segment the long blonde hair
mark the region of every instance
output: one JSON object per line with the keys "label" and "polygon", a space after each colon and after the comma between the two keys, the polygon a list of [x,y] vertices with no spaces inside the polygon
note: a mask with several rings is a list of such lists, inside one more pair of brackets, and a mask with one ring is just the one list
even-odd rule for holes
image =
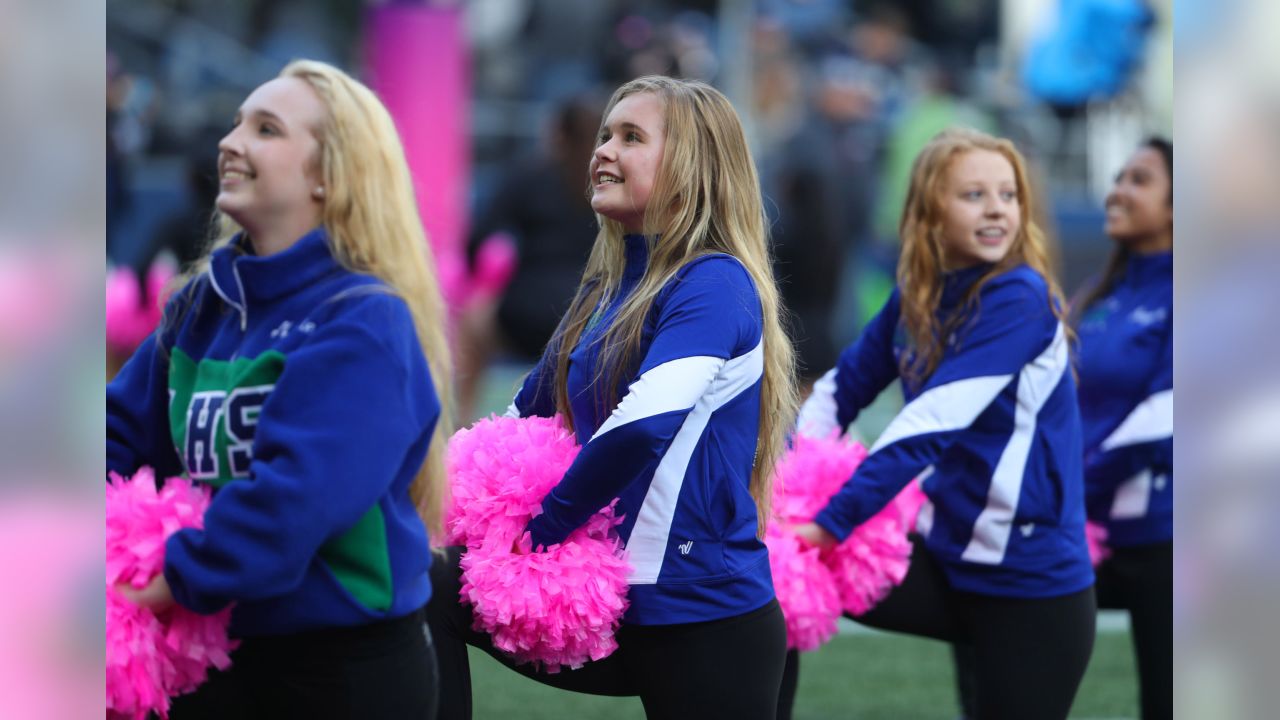
{"label": "long blonde hair", "polygon": [[[622,98],[641,93],[652,93],[664,102],[665,144],[658,174],[645,212],[644,231],[650,249],[646,272],[604,333],[596,379],[600,402],[610,407],[620,401],[618,384],[637,363],[644,322],[658,293],[688,261],[712,253],[725,253],[739,260],[752,278],[762,306],[764,363],[757,452],[749,488],[757,507],[760,535],[768,518],[773,470],[794,417],[797,403],[794,351],[783,325],[783,313],[767,247],[767,230],[758,177],[738,116],[725,96],[706,83],[649,75],[624,84],[612,96],[604,112],[605,119]],[[567,386],[568,359],[598,305],[617,295],[624,269],[625,257],[622,224],[597,214],[600,228],[577,292],[548,347],[548,359],[555,362],[554,402],[569,423],[573,421]]]}
{"label": "long blonde hair", "polygon": [[[411,486],[409,492],[430,533],[442,533],[442,513],[448,492],[444,466],[444,450],[453,430],[451,388],[452,365],[445,332],[445,308],[432,257],[416,203],[411,176],[394,122],[383,104],[370,89],[339,69],[319,61],[300,60],[289,63],[278,75],[306,81],[327,109],[321,126],[313,129],[319,145],[318,164],[326,193],[321,216],[334,257],[344,268],[379,278],[409,306],[422,352],[429,366],[441,410],[426,457]],[[207,273],[211,251],[228,244],[241,229],[230,217],[221,213],[218,219],[218,238],[184,279]]]}
{"label": "long blonde hair", "polygon": [[[976,303],[982,286],[990,279],[1024,262],[1041,275],[1048,287],[1048,301],[1054,315],[1065,324],[1066,305],[1054,272],[1050,242],[1035,220],[1035,205],[1025,161],[1011,141],[968,128],[952,128],[939,133],[924,147],[914,161],[900,226],[902,248],[897,270],[897,281],[901,295],[901,318],[914,350],[899,357],[900,373],[909,386],[919,388],[936,369],[942,357],[946,338],[977,311]],[[948,170],[958,155],[975,150],[984,150],[998,153],[1008,160],[1014,171],[1021,223],[1006,255],[975,282],[966,295],[961,309],[943,325],[936,316],[942,294],[944,249],[942,240],[944,219],[943,199]]]}

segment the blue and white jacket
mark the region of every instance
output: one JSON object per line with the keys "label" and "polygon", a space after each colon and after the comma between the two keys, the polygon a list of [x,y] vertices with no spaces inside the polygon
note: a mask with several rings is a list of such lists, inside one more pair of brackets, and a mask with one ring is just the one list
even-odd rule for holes
{"label": "blue and white jacket", "polygon": [[212,253],[210,269],[177,294],[167,311],[176,321],[154,334],[137,350],[106,391],[106,468],[127,475],[150,464],[159,478],[182,474],[215,489],[202,529],[188,528],[173,533],[166,542],[164,572],[178,603],[199,613],[213,613],[233,602],[231,633],[239,637],[283,634],[315,629],[361,625],[403,616],[422,607],[431,595],[428,536],[408,491],[425,457],[441,409],[408,306],[377,278],[345,270],[332,256],[325,231],[316,229],[279,254],[255,257],[242,237]]}
{"label": "blue and white jacket", "polygon": [[[976,309],[948,339],[943,357],[932,375],[918,389],[904,388],[906,406],[887,427],[853,475],[815,520],[840,540],[885,506],[908,482],[920,475],[928,499],[916,526],[956,589],[995,596],[1052,597],[1082,590],[1094,582],[1085,539],[1080,419],[1065,329],[1052,312],[1045,281],[1024,264],[992,278],[980,290]],[[799,432],[823,436],[836,428],[842,432],[899,374],[899,359],[908,349],[905,329],[900,322],[900,295],[897,289],[855,343],[844,350],[836,368],[825,374],[800,412]],[[938,316],[940,323],[961,310],[965,294],[991,266],[982,265],[946,275]]]}
{"label": "blue and white jacket", "polygon": [[1083,424],[1086,500],[1089,517],[1108,526],[1108,544],[1121,547],[1172,541],[1173,533],[1173,459],[1172,252],[1130,256],[1124,274],[1110,293],[1082,311],[1078,330],[1080,342],[1080,402]]}
{"label": "blue and white jacket", "polygon": [[[597,396],[599,340],[647,268],[648,246],[644,236],[626,236],[626,268],[619,292],[603,301],[570,357],[567,381],[575,432],[583,449],[529,526],[534,546],[560,543],[588,517],[618,497],[617,512],[625,517],[619,529],[633,567],[626,623],[645,625],[688,623],[741,615],[767,604],[774,596],[766,547],[757,537],[757,513],[749,488],[757,442],[763,369],[762,310],[754,283],[742,264],[726,254],[707,255],[687,263],[657,295],[643,328],[638,367],[619,374],[620,403],[613,394],[603,405]],[[551,347],[525,381],[507,414],[549,416],[555,413],[553,394],[556,349]]]}

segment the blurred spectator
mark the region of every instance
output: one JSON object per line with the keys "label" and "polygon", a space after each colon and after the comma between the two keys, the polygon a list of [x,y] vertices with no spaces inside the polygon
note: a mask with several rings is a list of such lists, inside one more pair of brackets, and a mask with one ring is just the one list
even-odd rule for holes
{"label": "blurred spectator", "polygon": [[518,253],[518,269],[499,301],[464,308],[459,328],[457,365],[460,418],[471,419],[480,380],[493,355],[502,350],[530,363],[537,359],[571,300],[596,235],[597,225],[587,198],[587,169],[605,103],[600,98],[582,94],[561,104],[553,114],[544,148],[522,158],[517,158],[505,173],[492,200],[477,211],[468,245],[472,254],[482,241],[495,233],[508,233],[515,241]]}
{"label": "blurred spectator", "polygon": [[171,254],[177,261],[180,270],[184,270],[201,255],[203,249],[212,236],[211,222],[213,218],[214,202],[219,191],[217,164],[217,144],[226,132],[226,127],[211,125],[202,130],[191,143],[184,158],[185,200],[151,230],[143,247],[130,261],[130,266],[142,278],[156,258],[165,253]]}
{"label": "blurred spectator", "polygon": [[110,257],[116,240],[115,233],[124,215],[128,212],[130,201],[125,160],[116,137],[124,96],[127,91],[127,80],[121,71],[120,61],[113,55],[108,53],[106,88],[106,151],[105,155],[106,231],[106,252]]}

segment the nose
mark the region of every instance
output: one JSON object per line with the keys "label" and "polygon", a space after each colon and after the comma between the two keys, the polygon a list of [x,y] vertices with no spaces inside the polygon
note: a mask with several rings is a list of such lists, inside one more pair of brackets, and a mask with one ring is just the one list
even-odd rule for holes
{"label": "nose", "polygon": [[221,154],[240,154],[240,143],[238,137],[239,124],[228,132],[218,143],[217,148]]}
{"label": "nose", "polygon": [[1123,181],[1117,180],[1113,185],[1104,198],[1104,208],[1112,204],[1121,200],[1128,192],[1128,188]]}
{"label": "nose", "polygon": [[593,158],[598,162],[608,162],[616,159],[616,154],[612,139],[600,144],[593,153]]}

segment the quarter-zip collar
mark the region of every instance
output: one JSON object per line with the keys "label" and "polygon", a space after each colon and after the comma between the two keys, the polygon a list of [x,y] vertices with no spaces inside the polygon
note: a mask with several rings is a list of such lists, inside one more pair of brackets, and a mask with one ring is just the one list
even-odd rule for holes
{"label": "quarter-zip collar", "polygon": [[625,261],[622,284],[626,287],[633,285],[642,278],[647,268],[649,254],[648,241],[647,237],[641,234],[628,234],[623,236],[625,256]]}
{"label": "quarter-zip collar", "polygon": [[284,251],[265,257],[256,256],[246,235],[241,233],[225,246],[215,251],[211,256],[209,273],[212,286],[221,298],[241,314],[241,329],[247,328],[249,306],[258,303],[267,302],[295,292],[340,269],[329,248],[327,233],[321,226],[309,232]]}
{"label": "quarter-zip collar", "polygon": [[940,302],[940,309],[946,309],[952,308],[960,304],[965,295],[975,282],[994,266],[989,263],[981,263],[971,267],[946,273],[943,278],[944,284]]}
{"label": "quarter-zip collar", "polygon": [[1148,254],[1131,254],[1126,265],[1124,281],[1127,284],[1137,284],[1144,285],[1151,281],[1169,278],[1172,274],[1173,256],[1172,250]]}

